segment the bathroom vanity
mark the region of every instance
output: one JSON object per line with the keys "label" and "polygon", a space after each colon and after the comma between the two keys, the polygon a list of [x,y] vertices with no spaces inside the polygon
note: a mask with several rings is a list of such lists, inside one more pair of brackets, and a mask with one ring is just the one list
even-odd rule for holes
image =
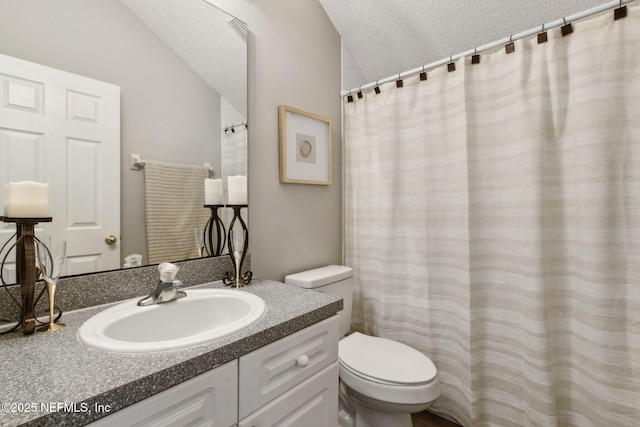
{"label": "bathroom vanity", "polygon": [[[335,297],[272,281],[259,280],[239,292],[250,292],[261,297],[267,305],[266,313],[255,324],[235,334],[195,347],[155,353],[109,353],[88,348],[77,340],[76,331],[89,318],[113,304],[65,313],[63,320],[67,326],[60,331],[23,336],[19,333],[1,336],[3,401],[14,406],[3,406],[0,416],[0,425],[53,426],[65,424],[102,426],[131,424],[156,425],[159,420],[172,420],[180,425],[207,420],[214,426],[238,426],[270,425],[293,416],[297,420],[310,419],[305,425],[335,425],[338,401],[338,324],[336,314],[342,307],[342,301]],[[197,287],[222,287],[220,281]]]}

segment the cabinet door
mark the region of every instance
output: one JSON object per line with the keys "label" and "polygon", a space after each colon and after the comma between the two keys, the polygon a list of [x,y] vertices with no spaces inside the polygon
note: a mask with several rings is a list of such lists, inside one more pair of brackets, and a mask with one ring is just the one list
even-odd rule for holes
{"label": "cabinet door", "polygon": [[127,426],[172,427],[186,426],[229,427],[237,423],[237,359],[213,370],[198,376],[132,405],[89,425],[96,427],[112,426],[117,427]]}
{"label": "cabinet door", "polygon": [[294,427],[336,427],[338,420],[338,362],[335,362],[319,373],[303,382],[283,395],[240,422],[237,427],[269,427],[274,426],[283,427],[287,426]]}
{"label": "cabinet door", "polygon": [[326,367],[338,360],[338,316],[333,316],[255,351],[240,358],[240,364],[239,385],[240,389],[239,418],[241,419],[268,403]]}

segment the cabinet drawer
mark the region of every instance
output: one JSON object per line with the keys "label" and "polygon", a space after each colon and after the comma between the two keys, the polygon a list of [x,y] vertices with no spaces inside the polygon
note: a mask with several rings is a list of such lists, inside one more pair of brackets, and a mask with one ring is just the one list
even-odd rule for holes
{"label": "cabinet drawer", "polygon": [[236,423],[237,385],[237,360],[228,363],[157,394],[98,420],[90,425],[94,427],[129,426],[143,427],[176,426],[195,425],[213,427],[228,427]]}
{"label": "cabinet drawer", "polygon": [[243,418],[294,387],[301,382],[338,360],[338,316],[336,315],[246,355],[240,358],[239,373],[239,419]]}
{"label": "cabinet drawer", "polygon": [[319,373],[306,380],[288,392],[239,422],[238,427],[302,426],[307,427],[336,427],[338,420],[338,362],[335,362]]}

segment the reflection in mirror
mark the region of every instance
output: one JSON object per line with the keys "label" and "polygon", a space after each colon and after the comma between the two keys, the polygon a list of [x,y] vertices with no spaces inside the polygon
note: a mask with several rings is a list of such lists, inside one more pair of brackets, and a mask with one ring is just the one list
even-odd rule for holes
{"label": "reflection in mirror", "polygon": [[[138,265],[138,255],[142,256],[141,266],[158,260],[149,260],[147,221],[147,197],[145,191],[147,168],[134,167],[130,156],[137,153],[147,164],[190,166],[198,172],[191,190],[200,214],[196,226],[204,226],[210,214],[204,207],[204,177],[225,178],[231,175],[247,175],[247,26],[204,0],[63,0],[2,0],[0,19],[0,53],[4,61],[0,73],[3,96],[11,96],[0,103],[0,182],[31,180],[51,183],[51,224],[38,225],[37,233],[69,241],[67,274],[77,274]],[[162,262],[199,256],[193,225],[187,225],[188,251],[170,252],[178,244],[171,242],[164,253]],[[180,209],[179,194],[162,194],[165,204],[177,206],[178,218],[156,217],[168,231],[185,221],[186,209]],[[50,124],[48,110],[54,95],[59,97],[61,123]],[[13,232],[8,224],[0,223],[0,240],[7,240]],[[75,89],[64,91],[68,77],[73,75],[79,82]],[[187,192],[185,178],[178,180],[182,194]],[[30,129],[24,123],[35,122],[29,117],[37,117],[36,126]],[[58,94],[49,94],[48,89],[57,87]],[[104,123],[110,127],[98,131]]]}

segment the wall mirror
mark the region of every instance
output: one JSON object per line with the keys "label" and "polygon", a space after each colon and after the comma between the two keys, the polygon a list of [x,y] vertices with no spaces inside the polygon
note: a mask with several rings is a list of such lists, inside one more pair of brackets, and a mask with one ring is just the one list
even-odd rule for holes
{"label": "wall mirror", "polygon": [[[204,0],[61,0],[2,0],[0,19],[0,53],[5,61],[0,73],[3,99],[0,105],[0,182],[28,180],[51,182],[52,216],[63,232],[42,224],[36,230],[55,240],[68,240],[68,259],[65,274],[80,274],[121,268],[127,255],[142,254],[142,266],[160,261],[148,259],[145,199],[145,168],[131,160],[134,153],[146,163],[169,163],[204,168],[209,165],[213,179],[247,174],[247,25]],[[62,148],[51,149],[48,143],[59,129],[46,123],[31,129],[25,123],[49,118],[48,105],[55,96],[46,91],[51,84],[43,84],[29,73],[30,64],[40,65],[52,72],[54,84],[62,73],[69,73],[106,86],[106,96],[86,88],[66,90],[59,103],[66,102],[61,115],[76,120],[70,126],[90,130],[81,136],[65,135]],[[94,132],[94,122],[111,120],[115,114],[117,121],[116,129],[104,131],[118,140],[115,162],[102,161],[107,149],[97,143],[103,136]],[[160,192],[166,205],[184,216],[178,197],[168,190]],[[182,185],[181,192],[191,192],[204,203],[204,182],[199,176],[196,189]],[[184,255],[174,261],[199,256],[193,229],[187,235],[194,255]],[[102,105],[111,88],[118,93],[111,107]],[[155,221],[166,221],[166,229],[171,229],[184,218],[169,219],[160,217]],[[103,226],[107,215],[115,216],[118,230]],[[0,223],[5,241],[12,232],[11,225]],[[112,261],[102,263],[97,253],[111,255]],[[161,172],[168,181],[181,181]],[[15,161],[14,155],[22,155],[25,160]],[[27,62],[27,70],[21,75],[23,62]],[[207,219],[210,211],[202,207]],[[115,214],[106,214],[116,206]]]}

